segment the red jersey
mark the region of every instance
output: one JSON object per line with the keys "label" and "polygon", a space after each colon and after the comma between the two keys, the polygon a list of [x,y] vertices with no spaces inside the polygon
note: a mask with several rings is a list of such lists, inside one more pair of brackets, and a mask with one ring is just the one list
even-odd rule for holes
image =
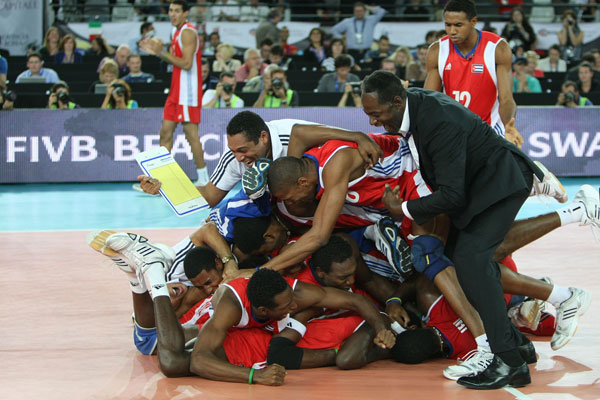
{"label": "red jersey", "polygon": [[[284,329],[290,320],[289,314],[281,320],[277,321],[271,321],[260,322],[254,319],[252,315],[251,307],[246,290],[249,282],[249,278],[238,278],[224,285],[234,293],[240,304],[242,313],[239,323],[234,328],[243,328],[262,327],[267,330],[277,333]],[[298,280],[285,277],[284,278],[294,291],[297,281]]]}
{"label": "red jersey", "polygon": [[[422,197],[432,193],[422,178],[405,139],[401,136],[382,134],[383,135],[368,134],[371,138],[377,142],[384,152],[384,160],[377,163],[373,168],[366,170],[362,176],[350,182],[344,205],[336,223],[336,228],[346,228],[372,225],[389,213],[381,200],[387,183],[393,188],[400,186],[400,197],[406,200],[410,200]],[[323,170],[339,150],[346,148],[358,148],[356,143],[337,140],[330,140],[320,147],[309,150],[304,156],[313,160],[317,168],[319,181],[317,190],[316,199],[321,199],[325,189],[322,177]],[[278,208],[282,214],[299,223],[312,225],[312,218],[292,216],[287,210],[283,202],[278,202]],[[404,218],[401,225],[402,232],[406,235],[410,233],[412,221],[408,218]]]}
{"label": "red jersey", "polygon": [[187,22],[178,29],[174,27],[172,32],[171,49],[171,54],[177,57],[183,57],[181,37],[182,32],[187,29],[191,30],[194,34],[196,38],[196,49],[193,58],[193,63],[191,69],[184,70],[174,64],[171,82],[171,86],[168,98],[173,102],[180,105],[196,107],[201,106],[202,93],[201,56],[201,51],[199,47],[199,42],[196,29],[191,23]]}
{"label": "red jersey", "polygon": [[494,33],[483,31],[476,31],[479,35],[478,41],[473,50],[468,55],[462,55],[451,41],[447,35],[441,38],[439,42],[438,68],[445,93],[459,102],[479,116],[493,128],[497,134],[504,136],[504,126],[500,118],[496,68],[495,51],[498,44],[504,39]]}

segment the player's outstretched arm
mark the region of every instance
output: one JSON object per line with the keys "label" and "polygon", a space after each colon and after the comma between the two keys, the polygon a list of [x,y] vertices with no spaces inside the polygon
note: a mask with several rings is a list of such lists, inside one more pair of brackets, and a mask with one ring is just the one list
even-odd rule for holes
{"label": "player's outstretched arm", "polygon": [[497,81],[499,101],[499,113],[503,124],[507,125],[512,118],[515,117],[517,109],[516,104],[514,100],[512,91],[513,87],[512,66],[512,53],[508,44],[503,40],[497,45],[495,53],[496,63]]}

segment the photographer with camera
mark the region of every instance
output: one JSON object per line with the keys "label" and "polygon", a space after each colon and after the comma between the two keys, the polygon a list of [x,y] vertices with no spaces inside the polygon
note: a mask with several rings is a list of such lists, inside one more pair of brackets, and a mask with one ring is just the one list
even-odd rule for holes
{"label": "photographer with camera", "polygon": [[236,83],[234,72],[224,71],[219,75],[219,82],[216,87],[216,89],[210,89],[204,92],[202,99],[202,106],[208,108],[244,108],[244,102],[241,98],[234,94]]}
{"label": "photographer with camera", "polygon": [[77,104],[73,102],[71,98],[70,99],[69,87],[67,83],[63,81],[59,81],[52,86],[50,90],[50,94],[48,100],[48,108],[53,110],[60,109],[62,110],[80,108]]}
{"label": "photographer with camera", "polygon": [[337,107],[346,107],[348,99],[351,95],[355,107],[360,108],[362,107],[361,96],[361,91],[360,82],[354,82],[350,83],[346,83],[344,92],[338,103]]}
{"label": "photographer with camera", "polygon": [[17,95],[14,91],[9,90],[7,91],[0,91],[0,110],[13,110],[14,108],[14,102],[16,101]]}
{"label": "photographer with camera", "polygon": [[106,95],[101,107],[103,109],[134,109],[138,108],[138,103],[134,100],[131,99],[131,88],[126,82],[120,79],[115,79],[107,88]]}
{"label": "photographer with camera", "polygon": [[557,34],[563,57],[567,62],[577,62],[581,58],[582,50],[582,45],[584,37],[584,33],[577,24],[577,17],[574,11],[568,8],[562,15],[561,20],[563,27]]}
{"label": "photographer with camera", "polygon": [[270,76],[264,75],[263,82],[264,83],[263,88],[259,97],[252,107],[276,108],[295,107],[299,107],[299,97],[297,92],[291,89],[287,88],[287,78],[285,70],[279,67],[271,69]]}
{"label": "photographer with camera", "polygon": [[351,66],[352,62],[349,56],[343,54],[336,57],[334,64],[335,66],[335,72],[332,72],[324,74],[319,81],[317,92],[332,92],[343,93],[345,90],[345,83],[360,82],[360,79],[357,75],[350,73]]}
{"label": "photographer with camera", "polygon": [[572,108],[583,106],[593,106],[592,102],[587,98],[580,95],[578,90],[577,85],[574,81],[565,81],[561,87],[561,92],[558,97],[556,105],[561,106]]}

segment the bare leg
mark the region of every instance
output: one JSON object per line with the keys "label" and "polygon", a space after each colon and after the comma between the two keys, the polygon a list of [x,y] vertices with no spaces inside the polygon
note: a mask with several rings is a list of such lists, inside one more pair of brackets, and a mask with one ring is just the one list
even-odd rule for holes
{"label": "bare leg", "polygon": [[494,261],[500,261],[515,251],[536,240],[561,226],[560,218],[556,212],[547,214],[523,220],[515,221],[503,241],[494,254]]}
{"label": "bare leg", "polygon": [[148,291],[141,294],[133,293],[132,291],[133,306],[136,323],[143,328],[155,328],[154,305],[152,299]]}
{"label": "bare leg", "polygon": [[178,122],[173,121],[163,120],[160,131],[160,145],[166,147],[170,152],[173,145],[173,136]]}
{"label": "bare leg", "polygon": [[185,337],[183,328],[180,324],[176,316],[169,297],[167,296],[157,296],[154,301],[154,306],[155,318],[157,322],[158,354],[159,367],[163,373],[168,377],[173,377],[190,376],[190,353],[185,351]]}
{"label": "bare leg", "polygon": [[515,272],[502,264],[499,264],[501,273],[501,282],[504,292],[516,295],[520,295],[532,297],[541,300],[547,300],[551,293],[554,286],[543,281]]}
{"label": "bare leg", "polygon": [[189,123],[183,123],[183,129],[187,140],[190,145],[196,167],[198,169],[204,168],[206,165],[204,161],[204,155],[202,145],[199,138],[198,124],[187,122]]}

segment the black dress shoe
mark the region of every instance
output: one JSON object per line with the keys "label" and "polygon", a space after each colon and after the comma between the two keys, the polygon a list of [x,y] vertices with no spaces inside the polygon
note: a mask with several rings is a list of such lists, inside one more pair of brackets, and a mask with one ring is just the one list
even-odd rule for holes
{"label": "black dress shoe", "polygon": [[525,362],[521,365],[517,367],[511,367],[505,364],[496,354],[491,364],[483,371],[477,375],[470,377],[463,377],[458,379],[457,383],[468,388],[484,390],[489,389],[498,389],[508,385],[514,387],[521,387],[531,383],[529,370]]}
{"label": "black dress shoe", "polygon": [[527,341],[517,347],[520,354],[524,361],[528,364],[532,364],[537,362],[537,358],[535,348],[532,342],[528,339],[525,340]]}

